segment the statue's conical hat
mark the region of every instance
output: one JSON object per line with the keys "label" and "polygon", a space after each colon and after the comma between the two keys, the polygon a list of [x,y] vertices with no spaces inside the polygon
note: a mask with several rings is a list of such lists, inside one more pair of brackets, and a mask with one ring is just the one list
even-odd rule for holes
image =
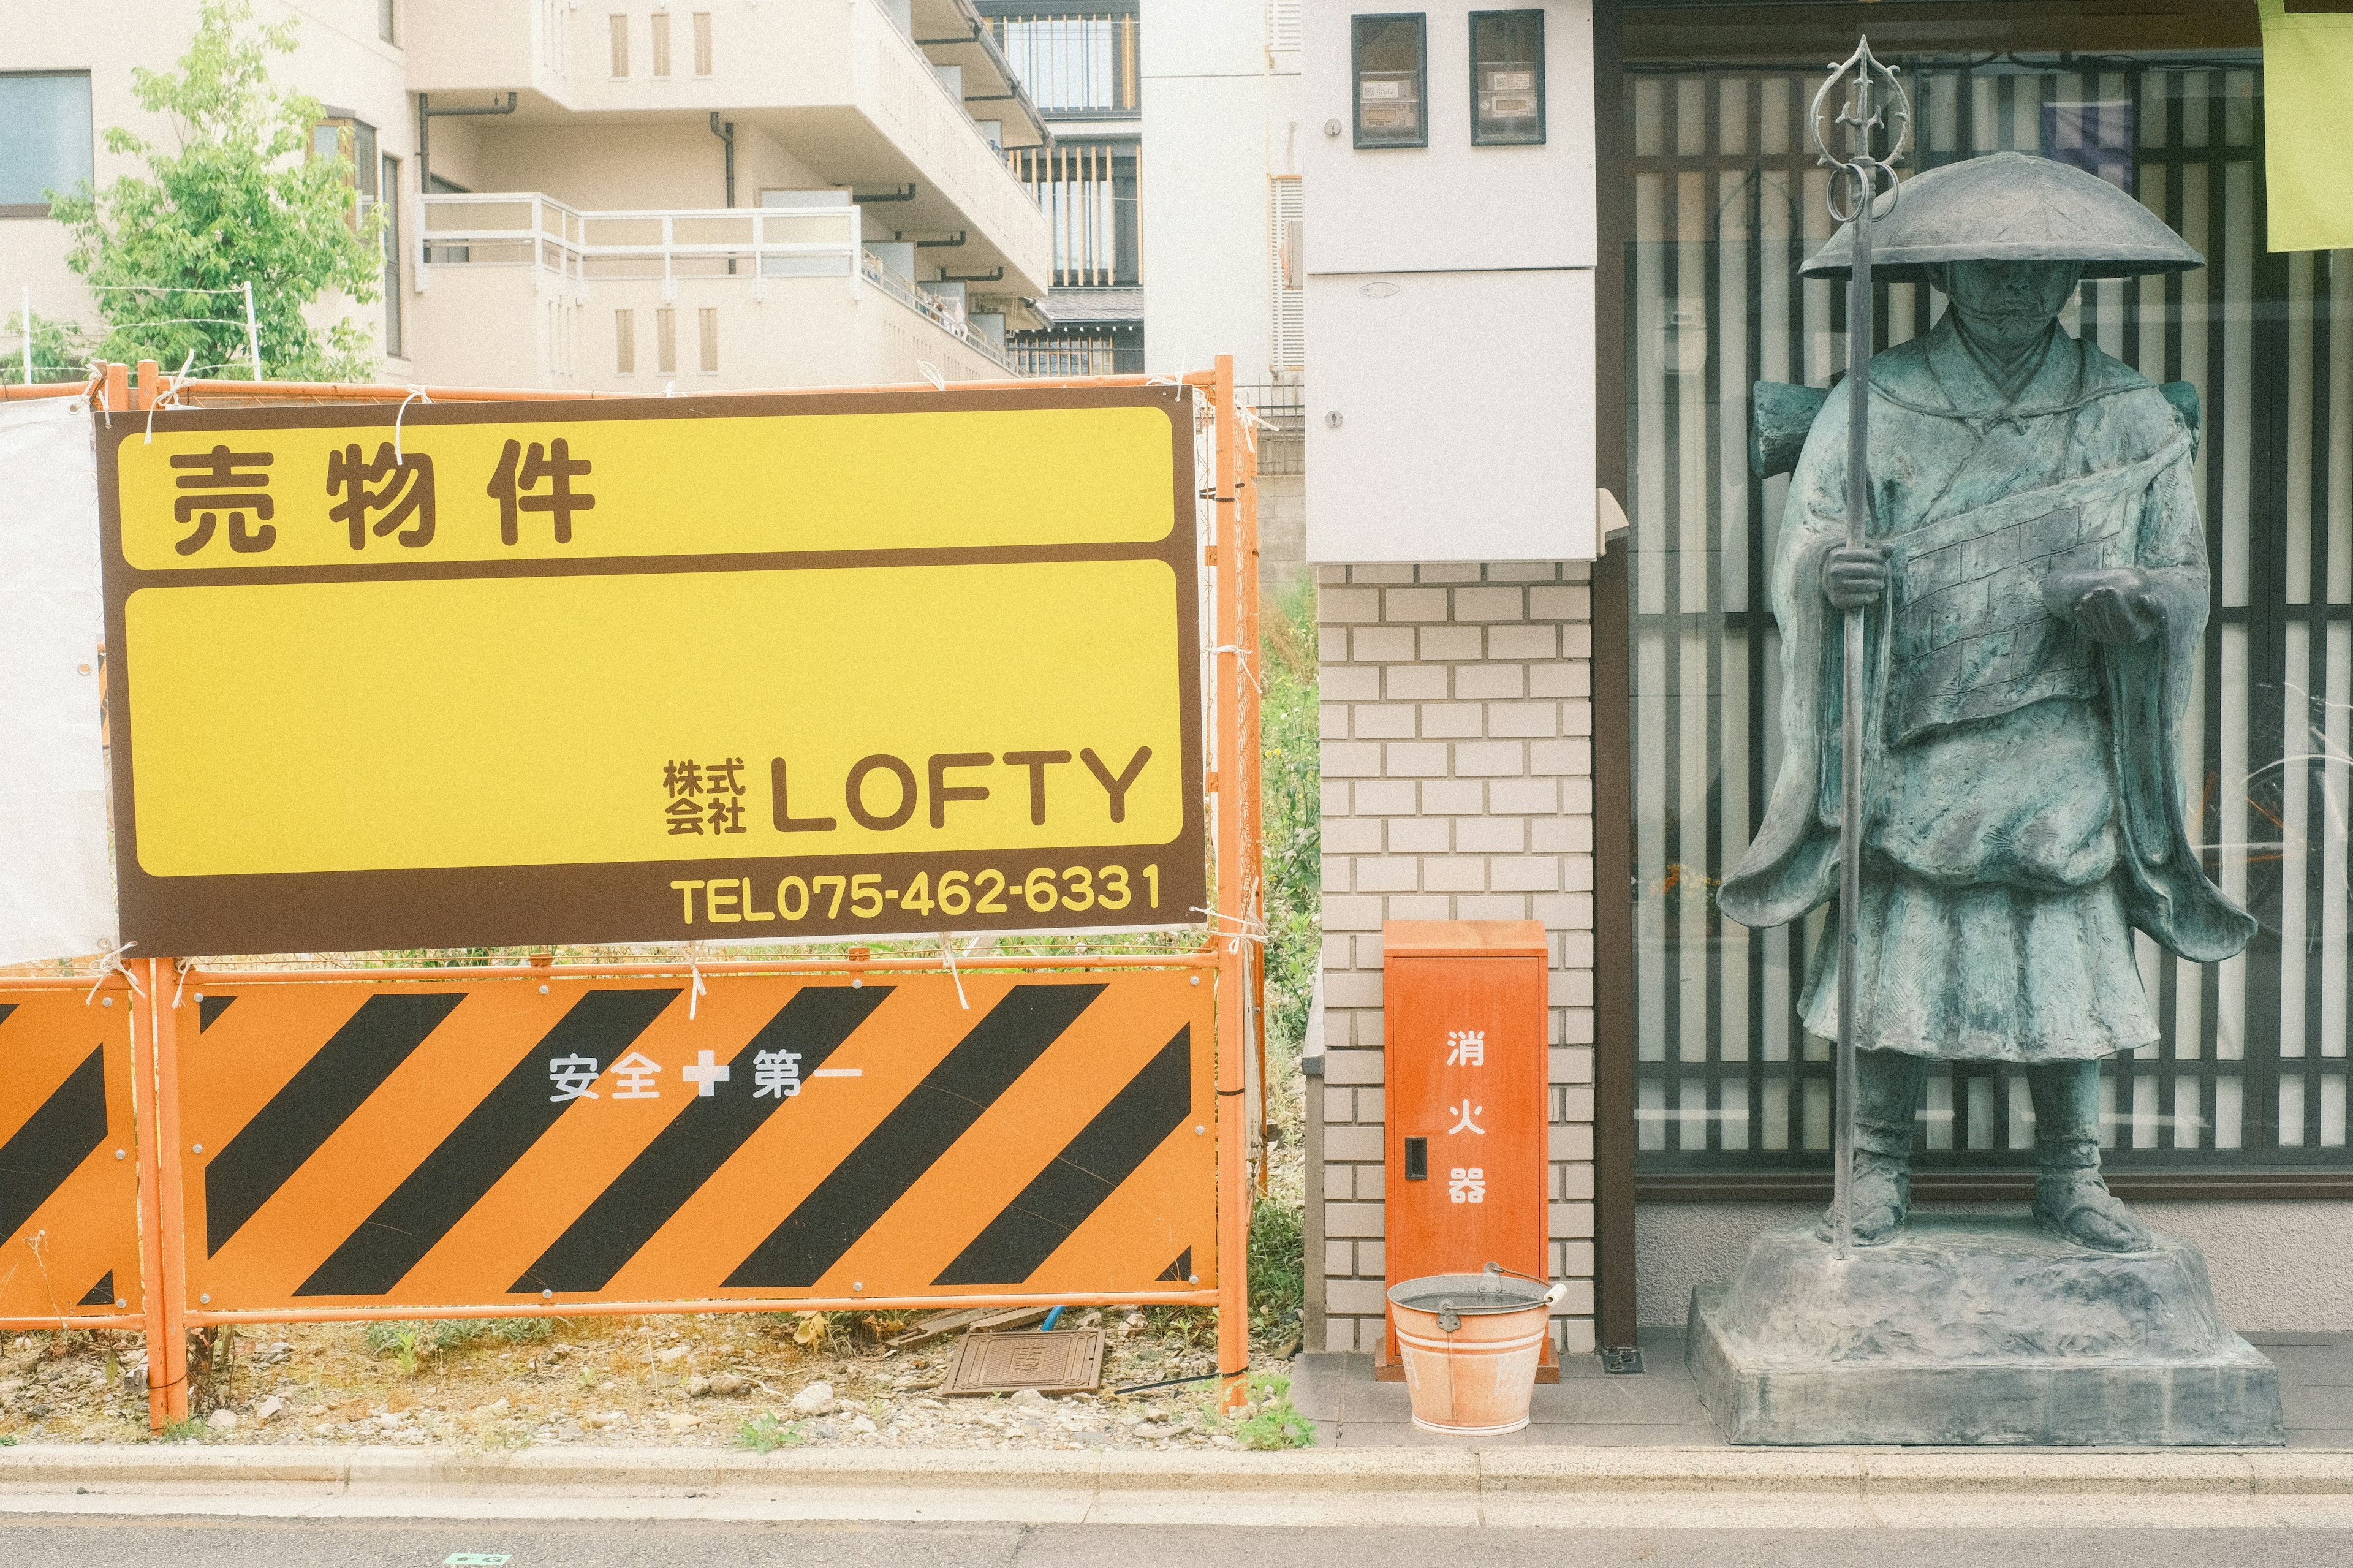
{"label": "statue's conical hat", "polygon": [[[1930,169],[1905,180],[1892,206],[1884,195],[1874,211],[1873,275],[1893,281],[1925,281],[1927,266],[1963,260],[2056,260],[2080,263],[2087,279],[2195,269],[2204,258],[2151,212],[2113,184],[2076,166],[2015,152],[2000,152]],[[1851,223],[1800,269],[1809,278],[1846,278],[1850,268]]]}

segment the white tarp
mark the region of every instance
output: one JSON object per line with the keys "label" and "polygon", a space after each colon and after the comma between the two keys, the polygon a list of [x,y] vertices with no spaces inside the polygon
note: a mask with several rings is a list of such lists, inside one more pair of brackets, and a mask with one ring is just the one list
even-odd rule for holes
{"label": "white tarp", "polygon": [[100,726],[99,535],[92,434],[83,399],[52,397],[0,405],[0,716],[6,727],[0,743],[0,963],[96,954],[112,949],[119,931],[111,864],[107,792]]}

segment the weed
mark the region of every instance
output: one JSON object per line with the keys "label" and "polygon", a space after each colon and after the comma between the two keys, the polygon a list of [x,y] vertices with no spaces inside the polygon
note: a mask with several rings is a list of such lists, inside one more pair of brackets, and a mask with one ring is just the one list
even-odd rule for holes
{"label": "weed", "polygon": [[1272,1194],[1259,1197],[1253,1206],[1248,1257],[1248,1274],[1252,1329],[1262,1336],[1287,1331],[1304,1301],[1303,1216],[1300,1207]]}
{"label": "weed", "polygon": [[157,1435],[160,1440],[169,1442],[205,1440],[210,1434],[210,1429],[203,1420],[192,1416],[179,1421],[167,1423]]}
{"label": "weed", "polygon": [[557,1320],[533,1317],[372,1321],[365,1326],[363,1338],[367,1348],[375,1354],[395,1356],[404,1375],[414,1375],[426,1358],[478,1343],[527,1343],[545,1340],[553,1334]]}
{"label": "weed", "polygon": [[771,1413],[765,1413],[741,1423],[735,1438],[736,1445],[765,1455],[779,1447],[799,1446],[807,1440],[803,1422],[783,1423]]}
{"label": "weed", "polygon": [[1291,1403],[1291,1379],[1277,1373],[1253,1373],[1245,1381],[1246,1402],[1230,1415],[1220,1418],[1220,1426],[1247,1449],[1273,1450],[1312,1447],[1314,1441],[1314,1428]]}
{"label": "weed", "polygon": [[19,1439],[13,1436],[5,1435],[0,1435],[0,1447],[17,1446]]}

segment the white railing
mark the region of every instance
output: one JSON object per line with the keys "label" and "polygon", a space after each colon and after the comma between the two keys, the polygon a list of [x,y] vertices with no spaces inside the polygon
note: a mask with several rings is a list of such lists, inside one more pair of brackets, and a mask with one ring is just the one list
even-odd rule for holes
{"label": "white railing", "polygon": [[417,254],[417,288],[428,289],[433,269],[443,267],[532,268],[556,274],[584,297],[591,284],[608,281],[659,281],[669,295],[680,279],[745,281],[760,299],[770,279],[839,278],[871,284],[1010,374],[1018,374],[988,337],[968,326],[955,306],[897,274],[863,248],[860,209],[856,205],[634,211],[580,211],[539,193],[465,193],[423,196]]}

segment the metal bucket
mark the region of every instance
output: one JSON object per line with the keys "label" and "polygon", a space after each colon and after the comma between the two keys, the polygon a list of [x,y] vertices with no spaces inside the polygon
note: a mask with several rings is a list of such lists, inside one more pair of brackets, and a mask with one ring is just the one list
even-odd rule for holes
{"label": "metal bucket", "polygon": [[1568,1287],[1507,1273],[1492,1261],[1483,1274],[1444,1274],[1403,1281],[1388,1289],[1397,1349],[1410,1395],[1413,1424],[1427,1431],[1456,1436],[1499,1436],[1525,1427],[1550,1310]]}

